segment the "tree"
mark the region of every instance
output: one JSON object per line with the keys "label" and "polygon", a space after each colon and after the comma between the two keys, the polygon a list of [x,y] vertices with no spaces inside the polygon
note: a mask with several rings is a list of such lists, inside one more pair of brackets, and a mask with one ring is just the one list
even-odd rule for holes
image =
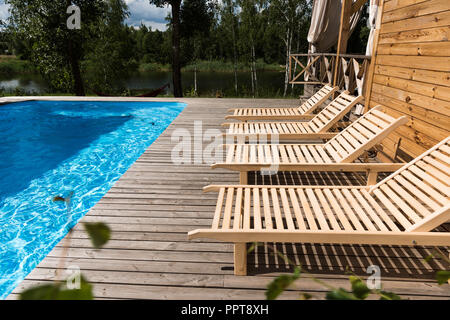
{"label": "tree", "polygon": [[244,49],[250,57],[251,77],[252,93],[254,97],[258,95],[257,77],[256,70],[256,42],[259,26],[259,19],[260,15],[258,9],[261,8],[262,0],[239,0],[238,3],[241,8],[241,14],[240,12],[241,22],[241,26],[242,32],[244,36],[241,38]]}
{"label": "tree", "polygon": [[221,22],[225,27],[225,28],[231,35],[232,44],[233,50],[234,80],[234,84],[235,94],[238,95],[238,89],[237,66],[238,61],[237,48],[237,36],[236,31],[238,23],[237,18],[235,13],[237,6],[236,0],[224,0],[223,3],[221,13],[222,18]]}
{"label": "tree", "polygon": [[[190,58],[189,60],[196,63],[203,51],[204,43],[209,37],[212,20],[206,0],[185,0],[181,8],[181,22],[182,30],[181,34],[186,44],[186,54],[183,56]],[[197,67],[195,64],[194,71],[194,91],[197,95]]]}
{"label": "tree", "polygon": [[88,45],[86,60],[82,62],[83,71],[86,71],[86,81],[93,90],[109,93],[114,93],[121,84],[120,80],[127,76],[129,72],[136,69],[136,64],[132,59],[134,55],[132,50],[136,45],[132,39],[130,29],[124,25],[124,21],[129,15],[128,8],[124,0],[104,0],[106,5],[104,13],[98,26],[95,26],[95,31],[98,36],[98,41],[91,41]]}
{"label": "tree", "polygon": [[174,97],[182,97],[183,95],[182,91],[181,74],[180,49],[180,18],[181,0],[149,0],[150,3],[155,5],[159,7],[162,7],[166,5],[170,5],[172,14],[171,20],[172,32],[172,73],[173,81]]}
{"label": "tree", "polygon": [[[104,2],[100,0],[55,0],[51,1],[41,0],[6,0],[5,3],[11,5],[10,27],[16,36],[32,43],[31,59],[39,71],[55,90],[70,92],[80,95],[84,95],[85,91],[80,69],[80,62],[84,56],[87,39],[93,36],[89,33],[90,27],[97,23],[104,7]],[[68,29],[67,24],[67,7],[73,4],[80,8],[82,15],[82,24],[81,29]]]}
{"label": "tree", "polygon": [[289,80],[289,57],[292,52],[292,48],[296,35],[302,30],[301,26],[301,22],[307,21],[304,19],[307,6],[307,2],[304,0],[273,0],[270,6],[272,13],[274,23],[284,43],[285,49],[285,73],[284,92],[283,96],[286,96]]}

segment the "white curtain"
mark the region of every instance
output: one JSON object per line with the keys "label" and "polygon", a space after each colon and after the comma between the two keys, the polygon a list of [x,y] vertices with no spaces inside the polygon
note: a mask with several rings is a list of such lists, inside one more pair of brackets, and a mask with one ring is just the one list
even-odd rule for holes
{"label": "white curtain", "polygon": [[368,22],[370,27],[370,32],[367,43],[366,49],[366,53],[367,57],[372,55],[374,36],[376,26],[376,22],[378,9],[378,0],[370,0],[369,13],[369,18]]}
{"label": "white curtain", "polygon": [[[309,43],[309,53],[318,53],[316,52],[324,53],[330,51],[331,48],[337,44],[339,35],[340,18],[342,7],[342,2],[345,0],[314,0],[310,29],[309,30],[307,39]],[[351,16],[350,25],[350,36],[356,26],[361,14],[361,10],[359,10]],[[311,66],[311,71],[313,75],[316,75],[315,66]],[[305,80],[309,81],[309,74],[305,72]],[[313,58],[313,57],[308,58],[308,65]]]}
{"label": "white curtain", "polygon": [[[331,48],[337,44],[339,33],[340,18],[342,7],[342,3],[344,0],[339,1],[337,0],[315,0],[314,2],[310,27],[307,38],[309,43],[311,44],[311,52],[328,52]],[[361,14],[361,10],[359,10],[351,16],[350,27],[350,36],[356,26]]]}

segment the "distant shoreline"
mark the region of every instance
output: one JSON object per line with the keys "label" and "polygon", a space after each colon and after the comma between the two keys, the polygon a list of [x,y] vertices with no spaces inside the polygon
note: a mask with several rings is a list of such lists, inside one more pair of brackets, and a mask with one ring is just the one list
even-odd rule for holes
{"label": "distant shoreline", "polygon": [[[210,61],[206,60],[207,61],[203,60],[196,63],[187,65],[182,67],[181,71],[188,72],[194,72],[195,70],[199,72],[205,71],[212,72],[234,72],[235,67],[234,63],[215,60]],[[141,63],[138,69],[139,72],[166,71],[171,71],[171,67],[167,64],[151,63]],[[258,61],[256,64],[256,71],[267,71],[284,72],[284,67],[277,64],[269,64],[262,62]],[[241,62],[238,62],[237,67],[237,72],[248,72],[252,69],[249,64],[245,64]]]}
{"label": "distant shoreline", "polygon": [[13,55],[0,55],[0,75],[7,75],[22,74],[37,73],[36,69],[31,62],[26,60],[22,60],[17,57]]}

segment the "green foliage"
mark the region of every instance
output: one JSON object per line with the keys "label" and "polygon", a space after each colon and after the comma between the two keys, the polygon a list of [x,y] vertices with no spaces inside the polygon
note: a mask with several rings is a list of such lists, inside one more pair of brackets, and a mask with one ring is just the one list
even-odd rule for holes
{"label": "green foliage", "polygon": [[23,74],[36,72],[36,70],[31,62],[12,57],[10,58],[0,58],[0,74],[5,75]]}
{"label": "green foliage", "polygon": [[450,278],[450,271],[448,271],[442,270],[437,272],[435,277],[439,285],[440,285],[444,284],[448,282]]}
{"label": "green foliage", "polygon": [[373,293],[373,291],[369,289],[365,283],[358,277],[354,276],[349,276],[349,280],[351,284],[351,292],[348,291],[342,288],[334,289],[328,292],[326,296],[326,300],[364,300],[368,297],[370,293]]}
{"label": "green foliage", "polygon": [[67,0],[48,1],[44,0],[6,0],[5,3],[10,5],[11,11],[9,30],[16,38],[31,44],[30,57],[40,73],[49,83],[53,89],[65,92],[72,92],[78,94],[84,94],[83,86],[80,73],[79,62],[84,57],[87,41],[96,33],[90,33],[98,24],[98,20],[104,7],[103,0],[75,0],[70,3],[77,5],[83,13],[83,22],[81,30],[71,30],[67,28]]}
{"label": "green foliage", "polygon": [[160,64],[155,62],[151,62],[149,63],[144,63],[138,66],[140,67],[138,68],[139,72],[141,72],[145,73],[145,72],[164,71],[169,71],[171,67],[169,66],[171,65],[164,64]]}
{"label": "green foliage", "polygon": [[107,93],[111,93],[119,91],[122,85],[120,81],[130,73],[136,70],[138,65],[133,56],[133,49],[135,44],[132,38],[130,29],[122,23],[129,15],[127,7],[123,0],[105,0],[106,9],[96,30],[100,39],[89,43],[89,49],[85,59],[82,64],[86,75],[86,81],[91,89]]}
{"label": "green foliage", "polygon": [[[302,266],[297,266],[286,256],[275,249],[270,245],[267,246],[272,249],[274,255],[277,255],[281,258],[288,264],[294,266],[294,273],[292,274],[278,276],[273,281],[269,283],[265,294],[267,299],[271,300],[275,299],[289,287],[293,283],[301,278],[302,276],[322,285],[328,288],[329,290],[326,294],[326,300],[365,300],[371,295],[376,295],[380,297],[380,300],[400,300],[401,298],[394,293],[375,289],[369,289],[365,282],[360,278],[354,275],[349,276],[349,280],[351,285],[351,292],[343,288],[336,288],[323,281],[311,276],[305,271],[300,272]],[[300,300],[308,300],[314,297],[310,294],[306,293],[300,293]],[[249,250],[249,252],[254,250],[260,243],[253,243]]]}
{"label": "green foliage", "polygon": [[352,292],[354,296],[358,299],[362,299],[362,300],[366,299],[371,291],[363,281],[359,278],[355,276],[350,276],[349,279],[352,286]]}
{"label": "green foliage", "polygon": [[380,298],[380,300],[401,300],[401,297],[391,292],[381,291],[379,292]]}
{"label": "green foliage", "polygon": [[36,286],[31,288],[24,291],[20,294],[20,300],[93,300],[92,285],[89,283],[81,276],[79,289],[67,289],[62,283],[58,282],[50,284]]}
{"label": "green foliage", "polygon": [[[194,71],[195,67],[198,71],[223,72],[234,72],[234,66],[233,62],[229,61],[211,60],[201,60],[194,63],[186,65],[182,70],[185,71]],[[255,62],[256,70],[280,71],[282,70],[279,65],[275,64],[268,64],[266,63],[261,59]],[[245,62],[239,62],[237,65],[239,71],[250,71],[250,65]]]}
{"label": "green foliage", "polygon": [[100,248],[109,241],[111,232],[109,227],[103,223],[99,222],[97,223],[84,223],[84,225],[85,229],[89,236],[93,245],[96,249]]}
{"label": "green foliage", "polygon": [[294,273],[291,275],[281,275],[277,277],[270,283],[269,284],[265,293],[267,300],[273,300],[275,299],[282,293],[294,282],[300,277],[300,269],[296,266]]}
{"label": "green foliage", "polygon": [[[168,26],[166,31],[155,30],[144,25],[137,28],[124,25],[124,20],[128,15],[128,9],[124,0],[76,0],[71,3],[80,6],[82,13],[82,30],[67,30],[66,25],[66,0],[5,0],[11,5],[12,13],[8,27],[0,32],[0,49],[16,54],[20,59],[30,60],[50,86],[50,93],[76,93],[78,81],[74,70],[79,70],[83,86],[94,92],[103,92],[109,94],[120,94],[125,91],[123,79],[135,71],[172,71],[173,43],[173,20],[171,14],[166,18]],[[250,97],[256,94],[260,97],[284,97],[288,89],[291,95],[299,93],[286,84],[283,92],[259,88],[255,70],[265,70],[282,71],[280,66],[286,66],[287,51],[296,52],[306,52],[309,46],[306,40],[311,15],[312,1],[304,0],[183,0],[148,0],[153,4],[160,6],[170,5],[180,9],[180,65],[184,71],[207,71],[252,72],[252,88],[246,88],[239,83],[236,76],[232,92],[223,91],[223,96]],[[365,26],[367,13],[363,10],[363,16],[349,42],[349,52],[363,53],[369,29]],[[8,74],[32,71],[30,63],[3,64],[0,60],[0,73]],[[206,96],[215,96],[212,92]],[[285,75],[280,73],[280,80]]]}
{"label": "green foliage", "polygon": [[312,295],[307,293],[304,293],[300,295],[300,299],[303,300],[308,300],[312,299],[313,296]]}
{"label": "green foliage", "polygon": [[327,291],[326,298],[328,300],[357,300],[357,299],[352,293],[345,290],[346,289],[339,288],[337,289],[332,290],[328,292]]}
{"label": "green foliage", "polygon": [[[366,300],[370,295],[374,296],[378,296],[380,300],[401,300],[400,296],[392,292],[376,289],[370,289],[362,279],[354,275],[350,275],[349,279],[351,286],[351,292],[343,288],[336,288],[327,284],[327,283],[314,277],[308,276],[308,278],[328,288],[329,290],[326,294],[326,300]],[[295,270],[292,275],[283,275],[279,276],[269,283],[268,288],[266,291],[266,297],[268,300],[275,299],[283,292],[294,282],[300,279],[300,270],[301,266],[295,266]],[[450,271],[441,270],[436,273],[436,279],[439,285],[447,283],[450,278]],[[433,253],[427,256],[424,260],[429,261],[437,255],[441,257],[444,261],[450,262],[446,255],[441,252],[439,248],[435,248]],[[274,251],[274,255],[278,255],[289,264],[294,266],[294,265],[286,256],[276,251],[272,246],[268,245]],[[313,298],[309,293],[302,293],[299,299],[306,300]],[[251,248],[252,252],[259,244],[254,242]],[[308,275],[307,271],[303,271],[302,275]]]}

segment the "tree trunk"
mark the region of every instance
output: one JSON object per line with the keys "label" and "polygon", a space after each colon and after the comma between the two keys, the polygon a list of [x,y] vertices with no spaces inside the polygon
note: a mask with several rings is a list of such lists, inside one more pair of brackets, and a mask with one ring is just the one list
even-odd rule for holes
{"label": "tree trunk", "polygon": [[237,69],[237,58],[236,39],[235,29],[234,20],[234,14],[230,5],[230,15],[232,19],[232,37],[233,45],[234,65],[234,73],[235,87],[235,91],[236,97],[238,94],[238,88]]}
{"label": "tree trunk", "polygon": [[288,26],[287,30],[286,35],[285,45],[286,43],[286,50],[285,69],[285,80],[283,97],[285,97],[287,93],[287,90],[289,82],[289,57],[291,53],[292,36],[292,32],[290,28]]}
{"label": "tree trunk", "polygon": [[197,65],[195,65],[194,70],[194,90],[195,96],[199,95],[197,93]]}
{"label": "tree trunk", "polygon": [[173,79],[174,97],[182,97],[181,71],[180,56],[180,12],[181,0],[171,0],[172,14],[172,49],[173,53],[172,62],[172,73]]}
{"label": "tree trunk", "polygon": [[69,57],[69,61],[72,73],[74,80],[74,93],[78,96],[85,96],[85,92],[83,83],[81,75],[79,63],[78,59],[75,55],[73,49],[73,44],[72,40],[69,39],[68,48]]}
{"label": "tree trunk", "polygon": [[[296,51],[294,52],[299,52],[300,40],[298,36],[297,38],[296,47]],[[293,72],[293,74],[295,74],[297,67],[297,61],[295,61]],[[291,95],[293,94],[294,88],[294,84],[291,84]],[[294,36],[291,38],[294,39]],[[299,30],[299,29],[300,28],[296,29]]]}
{"label": "tree trunk", "polygon": [[253,44],[252,47],[252,53],[253,75],[255,88],[255,92],[256,98],[258,95],[258,86],[257,82],[256,65],[256,59],[255,48]]}
{"label": "tree trunk", "polygon": [[255,87],[254,80],[253,65],[252,61],[250,61],[250,65],[251,79],[252,95],[253,98],[255,98]]}
{"label": "tree trunk", "polygon": [[[85,96],[85,91],[82,79],[81,74],[79,63],[79,58],[75,55],[73,43],[72,39],[69,36],[67,47],[69,62],[73,78],[74,78],[74,91],[75,95],[80,96]],[[71,0],[66,0],[67,6],[71,6]]]}

